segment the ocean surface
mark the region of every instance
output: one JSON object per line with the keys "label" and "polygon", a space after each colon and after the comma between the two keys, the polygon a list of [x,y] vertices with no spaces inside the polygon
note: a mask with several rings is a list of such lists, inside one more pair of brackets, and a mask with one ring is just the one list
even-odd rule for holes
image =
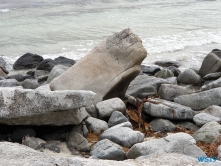
{"label": "ocean surface", "polygon": [[0,53],[7,61],[11,65],[19,57],[28,52],[41,55],[45,58],[55,58],[59,56],[63,56],[77,60],[81,59],[84,56],[97,44],[109,36],[126,28],[129,28],[142,39],[144,46],[149,54],[142,64],[151,65],[158,60],[173,60],[180,61],[182,68],[195,67],[200,67],[203,59],[213,48],[221,49],[221,9],[221,0],[0,0]]}

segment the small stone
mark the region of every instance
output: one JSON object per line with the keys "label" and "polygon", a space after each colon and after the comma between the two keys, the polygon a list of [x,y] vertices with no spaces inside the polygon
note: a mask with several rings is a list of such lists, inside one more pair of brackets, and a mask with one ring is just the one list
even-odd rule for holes
{"label": "small stone", "polygon": [[73,148],[74,148],[80,151],[90,151],[90,149],[87,139],[85,138],[80,134],[76,132],[71,132],[67,137],[66,141],[68,146],[68,148],[72,149]]}
{"label": "small stone", "polygon": [[174,98],[178,96],[187,94],[188,93],[188,89],[185,87],[180,86],[171,84],[162,84],[160,87],[159,91],[158,92],[158,96],[159,94],[160,98],[171,101],[173,101]]}
{"label": "small stone", "polygon": [[212,121],[214,122],[209,122],[204,125],[197,131],[193,134],[193,138],[197,141],[201,141],[209,143],[212,143],[221,133],[221,125],[219,123]]}
{"label": "small stone", "polygon": [[193,70],[191,69],[187,69],[181,73],[178,77],[178,81],[183,84],[192,84],[196,85],[201,84],[202,80],[201,76],[200,76]]}
{"label": "small stone", "polygon": [[21,86],[25,89],[35,89],[39,87],[40,85],[37,80],[31,79],[28,79],[24,80],[21,84]]}
{"label": "small stone", "polygon": [[32,137],[26,136],[25,135],[23,142],[23,144],[27,146],[32,148],[33,149],[38,150],[42,148],[43,148],[46,143],[45,141],[39,138]]}
{"label": "small stone", "polygon": [[126,107],[123,101],[119,98],[113,98],[111,99],[102,101],[96,104],[96,107],[98,111],[99,117],[101,119],[105,120],[109,119],[109,118],[114,111],[119,111],[123,113],[127,112],[126,111]]}
{"label": "small stone", "polygon": [[155,119],[149,123],[151,125],[151,129],[154,131],[167,132],[171,132],[175,130],[176,128],[176,127],[173,123],[168,120],[164,119]]}
{"label": "small stone", "polygon": [[115,143],[116,143],[122,146],[127,147],[129,148],[135,144],[143,141],[144,139],[144,134],[138,131],[135,131],[127,127],[119,127],[114,129],[108,130],[107,130],[100,135],[99,140],[108,139]]}
{"label": "small stone", "polygon": [[116,160],[120,161],[118,160],[124,160],[125,158],[125,154],[122,148],[117,144],[107,139],[104,139],[100,141],[95,144],[92,149],[90,153],[91,155],[96,157],[100,159]]}
{"label": "small stone", "polygon": [[45,149],[48,149],[56,153],[60,153],[60,147],[59,147],[57,142],[53,141],[48,141],[50,142],[46,142],[46,144],[44,146]]}
{"label": "small stone", "polygon": [[194,123],[195,122],[197,126],[202,126],[207,123],[210,122],[214,121],[215,122],[220,122],[221,120],[220,118],[213,116],[209,114],[205,113],[201,112],[203,113],[196,114],[193,118]]}
{"label": "small stone", "polygon": [[111,127],[118,124],[125,122],[129,121],[128,120],[122,113],[118,111],[114,111],[111,115],[111,117],[110,117],[108,122],[108,126]]}
{"label": "small stone", "polygon": [[91,117],[88,117],[85,121],[86,124],[89,130],[91,129],[93,133],[100,134],[104,131],[108,129],[108,125],[107,122],[106,122],[102,120]]}

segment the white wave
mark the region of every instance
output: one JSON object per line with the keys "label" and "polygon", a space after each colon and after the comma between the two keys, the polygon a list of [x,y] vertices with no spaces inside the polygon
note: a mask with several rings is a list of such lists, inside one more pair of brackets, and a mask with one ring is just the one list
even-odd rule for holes
{"label": "white wave", "polygon": [[190,31],[188,32],[171,35],[158,36],[158,37],[151,38],[147,38],[143,40],[143,44],[144,46],[147,50],[149,54],[158,54],[168,52],[172,52],[185,49],[185,48],[190,47],[196,47],[205,45],[213,43],[221,43],[221,32],[207,32],[206,30],[202,31],[203,30],[200,30],[196,31]]}
{"label": "white wave", "polygon": [[0,12],[4,12],[2,13],[7,12],[10,10],[8,9],[0,9]]}

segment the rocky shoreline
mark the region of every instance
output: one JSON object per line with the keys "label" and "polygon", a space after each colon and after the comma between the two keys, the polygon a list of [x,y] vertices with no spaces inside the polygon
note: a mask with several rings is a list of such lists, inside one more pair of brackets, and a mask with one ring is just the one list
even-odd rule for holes
{"label": "rocky shoreline", "polygon": [[[140,38],[128,28],[105,39],[82,59],[76,63],[74,60],[63,57],[59,57],[55,59],[44,59],[39,55],[28,53],[20,57],[13,65],[13,74],[7,71],[4,59],[0,57],[0,152],[1,156],[0,165],[57,165],[61,166],[66,165],[160,165],[208,165],[207,161],[200,161],[199,158],[207,157],[211,161],[209,165],[221,165],[221,151],[221,99],[221,50],[213,49],[204,59],[200,69],[190,68],[181,72],[179,68],[180,64],[174,61],[159,61],[154,64],[158,66],[145,66],[141,64],[147,53]],[[28,70],[25,74],[23,70]]]}

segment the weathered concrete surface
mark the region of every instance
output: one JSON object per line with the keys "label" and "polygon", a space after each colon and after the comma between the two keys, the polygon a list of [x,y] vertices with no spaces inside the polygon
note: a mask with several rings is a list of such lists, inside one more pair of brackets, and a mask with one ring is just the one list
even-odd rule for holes
{"label": "weathered concrete surface", "polygon": [[129,84],[140,72],[140,65],[144,58],[146,57],[147,53],[145,49],[142,45],[141,39],[137,36],[128,28],[109,37],[93,49],[83,58],[61,75],[53,80],[50,84],[51,90],[90,90],[98,94],[101,98],[106,99],[117,97],[123,97],[126,91]]}

